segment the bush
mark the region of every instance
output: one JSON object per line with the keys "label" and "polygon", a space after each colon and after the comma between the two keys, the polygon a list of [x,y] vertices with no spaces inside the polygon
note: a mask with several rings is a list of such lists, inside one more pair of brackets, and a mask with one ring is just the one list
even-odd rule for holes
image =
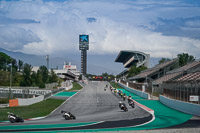
{"label": "bush", "polygon": [[0,98],[0,104],[5,104],[9,103],[9,99],[7,98]]}

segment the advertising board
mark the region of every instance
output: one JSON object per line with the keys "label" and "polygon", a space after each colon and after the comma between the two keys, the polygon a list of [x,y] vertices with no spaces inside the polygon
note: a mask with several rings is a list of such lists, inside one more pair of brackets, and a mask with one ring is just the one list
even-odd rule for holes
{"label": "advertising board", "polygon": [[199,101],[199,97],[200,96],[190,95],[190,101]]}
{"label": "advertising board", "polygon": [[89,50],[89,35],[79,35],[79,50]]}

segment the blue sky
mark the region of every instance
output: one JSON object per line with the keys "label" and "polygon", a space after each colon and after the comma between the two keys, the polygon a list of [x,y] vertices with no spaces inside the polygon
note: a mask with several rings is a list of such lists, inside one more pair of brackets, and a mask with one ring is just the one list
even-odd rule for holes
{"label": "blue sky", "polygon": [[175,56],[180,53],[186,52],[200,59],[200,1],[196,0],[108,0],[42,0],[20,0],[16,1],[10,0],[5,1],[0,0],[0,47],[8,50],[41,55],[44,54],[48,54],[56,56],[64,56],[67,54],[77,54],[81,52],[78,49],[79,34],[90,34],[90,47],[89,54],[117,54],[121,50],[128,50],[141,51],[149,54],[153,57],[166,57],[170,58]]}

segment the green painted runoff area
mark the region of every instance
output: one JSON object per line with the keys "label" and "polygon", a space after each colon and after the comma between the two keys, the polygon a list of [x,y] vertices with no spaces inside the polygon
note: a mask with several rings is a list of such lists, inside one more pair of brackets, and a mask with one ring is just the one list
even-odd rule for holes
{"label": "green painted runoff area", "polygon": [[1,131],[2,130],[6,130],[11,129],[13,130],[14,129],[18,130],[16,129],[37,129],[50,128],[54,128],[69,127],[83,126],[86,125],[94,124],[97,122],[90,122],[86,123],[76,123],[62,124],[57,124],[43,125],[22,125],[8,126],[0,126]]}
{"label": "green painted runoff area", "polygon": [[70,97],[74,95],[74,94],[78,92],[61,92],[56,94],[53,96],[58,96],[61,97],[59,96],[66,97]]}
{"label": "green painted runoff area", "polygon": [[[152,129],[163,128],[177,125],[185,122],[191,118],[193,116],[188,114],[187,114],[177,111],[166,106],[156,100],[147,100],[125,90],[126,89],[121,89],[127,96],[131,95],[133,99],[142,104],[154,110],[155,118],[155,120],[147,124],[139,126],[131,127],[114,128],[108,129],[98,129],[80,130],[71,130],[49,131],[42,131],[43,133],[62,132],[89,132],[108,131],[120,131],[139,130],[143,130]],[[12,125],[12,129],[16,127],[17,130],[18,129],[22,129],[41,128],[52,128],[56,126],[59,127],[80,126],[78,125],[96,124],[94,123],[77,123],[77,125],[75,124],[65,124],[45,125],[39,125],[21,126],[17,127],[18,126],[13,126]],[[10,129],[11,127],[11,126],[1,126],[0,129]]]}

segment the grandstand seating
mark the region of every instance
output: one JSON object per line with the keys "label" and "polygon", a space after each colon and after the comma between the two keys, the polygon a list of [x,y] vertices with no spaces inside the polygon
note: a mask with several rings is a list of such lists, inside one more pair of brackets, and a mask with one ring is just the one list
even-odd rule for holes
{"label": "grandstand seating", "polygon": [[153,82],[154,86],[156,84],[161,84],[162,82],[170,80],[176,78],[178,76],[183,74],[183,72],[178,72],[174,73],[168,74],[154,81]]}
{"label": "grandstand seating", "polygon": [[[196,61],[192,62],[184,66],[174,70],[167,72],[168,73],[164,76],[158,79],[153,82],[154,85],[159,84],[160,84],[165,81],[171,80],[179,77],[183,75],[184,73],[185,72],[195,70],[195,68],[196,68],[200,67],[200,63],[199,61]],[[190,77],[191,74],[188,74],[187,77]],[[180,80],[183,78],[183,79],[186,77],[184,77],[180,78]],[[193,80],[192,78],[191,80]]]}
{"label": "grandstand seating", "polygon": [[187,81],[200,80],[200,72],[193,72],[195,73],[190,73],[182,77],[177,79],[176,81]]}
{"label": "grandstand seating", "polygon": [[139,79],[147,77],[151,77],[151,76],[156,74],[160,72],[161,71],[166,71],[164,72],[168,71],[164,69],[168,67],[169,67],[176,63],[177,61],[177,59],[173,59],[173,60],[168,61],[161,64],[159,64],[152,68],[150,68],[141,72],[141,73],[133,77],[129,78],[129,80]]}

